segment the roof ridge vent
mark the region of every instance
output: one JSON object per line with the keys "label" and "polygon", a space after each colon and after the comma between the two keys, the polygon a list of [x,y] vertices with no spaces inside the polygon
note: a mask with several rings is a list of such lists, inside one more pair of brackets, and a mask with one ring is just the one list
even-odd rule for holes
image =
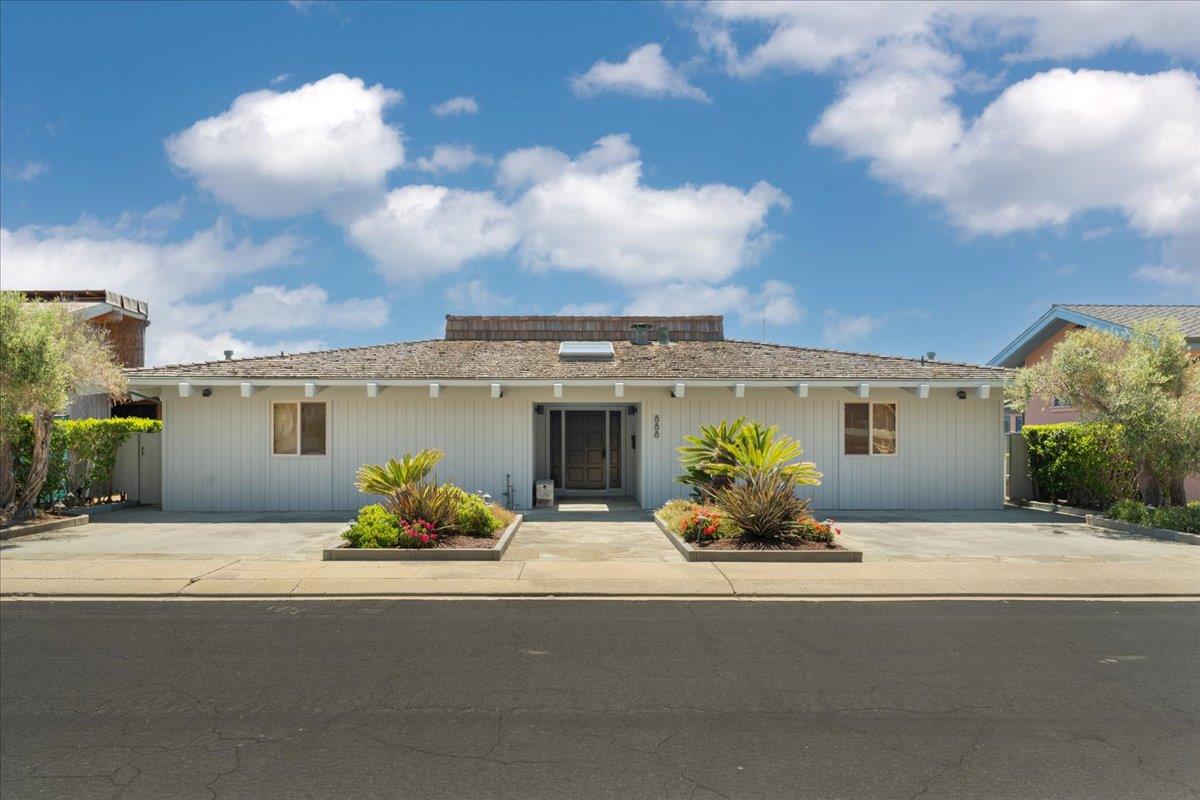
{"label": "roof ridge vent", "polygon": [[611,341],[564,341],[560,343],[558,354],[561,360],[590,361],[612,360],[614,356],[614,349]]}

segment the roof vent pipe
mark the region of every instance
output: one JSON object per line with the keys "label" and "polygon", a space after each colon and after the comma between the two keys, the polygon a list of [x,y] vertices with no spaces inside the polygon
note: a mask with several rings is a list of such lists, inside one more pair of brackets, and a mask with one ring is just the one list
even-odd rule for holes
{"label": "roof vent pipe", "polygon": [[226,361],[232,360],[234,350],[229,349],[225,349],[224,352],[224,356]]}
{"label": "roof vent pipe", "polygon": [[631,327],[631,342],[635,345],[649,345],[649,334],[651,325],[647,323],[634,323]]}
{"label": "roof vent pipe", "polygon": [[664,326],[660,326],[658,330],[658,343],[661,345],[666,345],[670,344],[670,333],[668,328]]}

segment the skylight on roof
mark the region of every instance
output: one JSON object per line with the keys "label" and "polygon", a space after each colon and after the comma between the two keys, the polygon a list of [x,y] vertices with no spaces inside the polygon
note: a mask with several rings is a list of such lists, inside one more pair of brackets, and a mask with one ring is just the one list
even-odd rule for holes
{"label": "skylight on roof", "polygon": [[565,360],[611,360],[614,356],[613,344],[609,341],[562,341],[559,348],[559,358]]}

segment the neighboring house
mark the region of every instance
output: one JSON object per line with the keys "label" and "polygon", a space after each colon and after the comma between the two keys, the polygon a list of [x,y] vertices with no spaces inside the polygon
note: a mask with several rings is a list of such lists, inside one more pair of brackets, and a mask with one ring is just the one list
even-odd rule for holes
{"label": "neighboring house", "polygon": [[[29,290],[22,293],[29,299],[62,304],[72,314],[106,331],[109,343],[119,363],[125,368],[141,368],[145,362],[145,330],[149,323],[149,312],[147,303],[107,290]],[[157,418],[159,414],[158,403],[152,399],[134,398],[114,405],[106,394],[88,394],[72,398],[65,415],[71,419],[125,416]]]}
{"label": "neighboring house", "polygon": [[724,339],[722,317],[447,317],[444,339],[131,370],[130,384],[144,394],[162,397],[165,424],[162,479],[164,510],[282,510],[355,509],[371,500],[353,488],[356,469],[426,447],[446,452],[436,475],[522,509],[532,506],[535,480],[552,479],[560,495],[629,496],[648,509],[684,493],[676,448],[703,423],[748,416],[798,438],[825,478],[812,492],[816,509],[879,509],[1000,508],[1004,497],[1003,387],[1006,369]]}
{"label": "neighboring house", "polygon": [[[1096,328],[1124,335],[1130,334],[1130,326],[1139,321],[1169,317],[1179,322],[1187,339],[1189,348],[1200,355],[1200,305],[1145,305],[1055,304],[989,362],[991,366],[1013,368],[1031,365],[1047,357],[1053,349],[1070,331],[1085,328]],[[1024,425],[1077,421],[1079,412],[1055,398],[1033,398],[1023,416]],[[1200,479],[1193,477],[1184,484],[1188,499],[1200,498]]]}

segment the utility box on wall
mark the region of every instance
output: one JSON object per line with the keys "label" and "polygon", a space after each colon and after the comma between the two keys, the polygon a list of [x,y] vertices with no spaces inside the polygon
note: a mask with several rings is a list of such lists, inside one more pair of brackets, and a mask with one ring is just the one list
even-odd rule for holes
{"label": "utility box on wall", "polygon": [[535,505],[540,507],[543,506],[554,506],[554,484],[552,480],[547,479],[535,481]]}

